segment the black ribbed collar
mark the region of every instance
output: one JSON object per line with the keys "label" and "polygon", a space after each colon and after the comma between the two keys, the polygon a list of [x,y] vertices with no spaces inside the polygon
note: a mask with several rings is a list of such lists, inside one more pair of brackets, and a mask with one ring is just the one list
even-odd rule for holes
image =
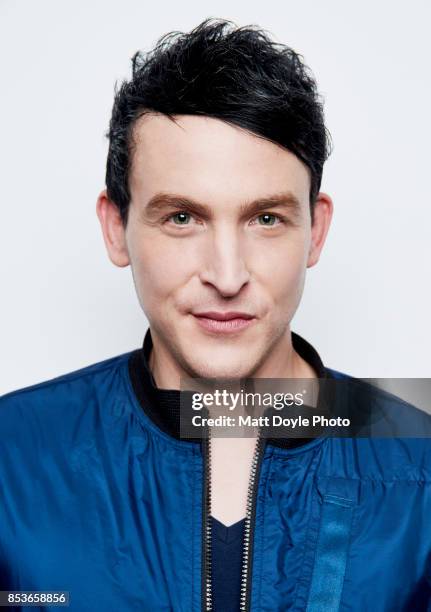
{"label": "black ribbed collar", "polygon": [[[135,394],[143,410],[158,428],[174,438],[187,442],[198,442],[202,439],[180,438],[180,391],[176,389],[158,389],[149,366],[149,360],[153,344],[149,328],[145,335],[142,348],[136,350],[131,353],[128,364],[130,377]],[[295,350],[315,371],[318,377],[323,379],[332,378],[331,373],[325,368],[319,355],[313,346],[295,332],[291,332],[292,345]],[[268,438],[267,443],[283,448],[290,448],[302,445],[308,442],[314,438]]]}

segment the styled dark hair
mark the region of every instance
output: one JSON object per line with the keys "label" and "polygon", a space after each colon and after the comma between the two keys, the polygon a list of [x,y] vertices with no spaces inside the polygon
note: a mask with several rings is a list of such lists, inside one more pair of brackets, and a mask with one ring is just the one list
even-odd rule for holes
{"label": "styled dark hair", "polygon": [[124,226],[127,222],[130,198],[129,179],[132,151],[132,133],[136,120],[147,112],[159,112],[174,120],[174,115],[202,115],[219,119],[280,145],[295,154],[309,168],[311,177],[310,200],[311,213],[320,188],[324,163],[329,155],[331,147],[330,135],[324,125],[323,104],[318,93],[314,77],[303,61],[303,57],[287,46],[273,42],[265,31],[255,26],[236,27],[231,21],[209,18],[188,33],[171,32],[161,37],[150,52],[137,52],[132,59],[132,77],[121,84],[116,90],[108,134],[109,144],[106,171],[106,183],[108,196],[118,207]]}

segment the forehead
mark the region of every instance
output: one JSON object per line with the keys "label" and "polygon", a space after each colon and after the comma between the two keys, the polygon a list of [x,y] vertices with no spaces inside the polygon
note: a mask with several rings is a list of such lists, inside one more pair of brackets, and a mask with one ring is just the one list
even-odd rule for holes
{"label": "forehead", "polygon": [[175,122],[161,114],[146,114],[137,121],[133,132],[130,180],[132,201],[139,200],[142,204],[159,191],[181,193],[192,198],[210,203],[217,204],[221,201],[233,203],[289,190],[307,207],[310,187],[309,170],[292,152],[238,127],[230,125],[220,120],[207,117],[182,115],[175,116]]}

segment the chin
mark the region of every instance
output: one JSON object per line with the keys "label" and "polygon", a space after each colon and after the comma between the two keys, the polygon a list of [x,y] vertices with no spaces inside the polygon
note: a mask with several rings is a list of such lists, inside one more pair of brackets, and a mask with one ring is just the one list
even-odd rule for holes
{"label": "chin", "polygon": [[228,368],[224,367],[216,368],[213,366],[206,368],[199,368],[199,370],[195,371],[194,377],[198,378],[207,379],[231,379],[248,378],[248,372],[242,368],[234,369],[236,368]]}
{"label": "chin", "polygon": [[254,335],[244,331],[244,335],[225,337],[212,337],[206,338],[196,334],[190,334],[188,338],[179,338],[178,347],[186,371],[190,372],[193,377],[206,378],[245,378],[252,375],[265,352],[265,347],[262,342],[262,332],[259,339]]}
{"label": "chin", "polygon": [[247,360],[236,357],[228,359],[218,358],[207,354],[198,359],[196,353],[193,357],[193,361],[189,362],[189,370],[194,372],[194,377],[205,378],[246,378],[253,369],[253,363],[251,363],[250,355],[248,352]]}

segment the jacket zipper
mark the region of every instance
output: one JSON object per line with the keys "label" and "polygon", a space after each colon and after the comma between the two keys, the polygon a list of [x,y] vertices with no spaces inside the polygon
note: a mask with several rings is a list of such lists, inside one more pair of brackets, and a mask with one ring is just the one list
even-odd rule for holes
{"label": "jacket zipper", "polygon": [[211,451],[208,431],[208,437],[202,439],[202,444],[204,467],[203,502],[202,527],[203,534],[202,543],[202,583],[201,587],[202,597],[202,612],[212,612],[211,567],[211,527],[210,523],[211,501],[211,481],[210,477],[211,461]]}
{"label": "jacket zipper", "polygon": [[[254,534],[254,524],[258,484],[258,478],[265,447],[265,439],[261,437],[259,428],[255,447],[253,455],[247,496],[247,500],[244,535],[240,596],[240,612],[249,612],[250,608],[251,573],[252,565],[252,557]],[[203,530],[202,557],[203,561],[202,580],[202,612],[211,612],[213,608],[212,593],[211,550],[212,537],[210,520],[211,512],[211,454],[210,433],[208,437],[203,439],[204,474],[203,497]]]}
{"label": "jacket zipper", "polygon": [[243,561],[241,583],[240,612],[249,612],[250,608],[251,575],[252,565],[252,558],[254,535],[254,528],[258,483],[261,464],[265,448],[266,439],[261,437],[259,427],[252,463],[248,490],[243,552]]}

